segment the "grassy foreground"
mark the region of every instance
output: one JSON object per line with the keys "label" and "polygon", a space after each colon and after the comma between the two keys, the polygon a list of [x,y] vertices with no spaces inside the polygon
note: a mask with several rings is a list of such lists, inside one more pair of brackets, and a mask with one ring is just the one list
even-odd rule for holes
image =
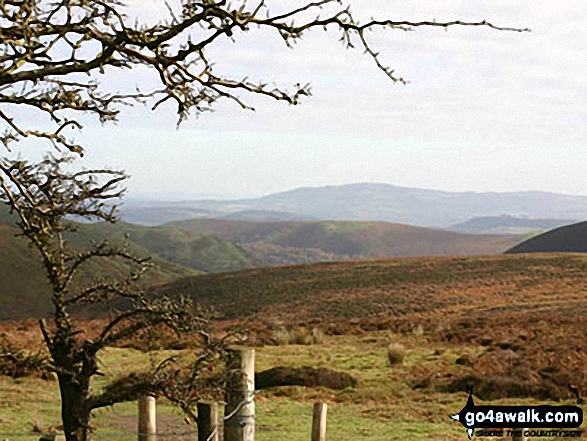
{"label": "grassy foreground", "polygon": [[[447,417],[463,408],[466,397],[464,393],[442,393],[427,389],[412,389],[413,380],[426,371],[437,371],[457,375],[461,370],[469,368],[455,364],[457,357],[467,354],[473,355],[480,351],[479,347],[432,343],[424,336],[412,334],[400,335],[379,331],[356,336],[328,336],[323,343],[309,346],[292,345],[284,346],[267,346],[257,349],[257,371],[276,366],[322,366],[350,373],[360,381],[356,388],[339,391],[298,387],[286,387],[261,392],[257,398],[257,440],[308,441],[310,437],[313,402],[318,401],[329,403],[327,439],[334,441],[443,440],[466,440],[464,428]],[[32,430],[34,424],[46,428],[59,424],[59,399],[57,383],[30,378],[15,380],[0,376],[0,439],[31,441],[40,439]],[[137,403],[126,403],[96,412],[93,424],[96,430],[93,440],[121,439],[135,439]],[[109,380],[131,370],[135,370],[170,354],[163,351],[150,356],[131,349],[108,349],[101,354],[102,370]],[[158,425],[161,432],[160,440],[195,440],[194,427],[185,424],[179,412],[162,400],[158,405]],[[391,341],[403,344],[407,350],[403,364],[390,366],[386,357],[386,346]],[[501,400],[502,403],[531,403],[533,400]],[[94,386],[100,389],[104,380]]]}

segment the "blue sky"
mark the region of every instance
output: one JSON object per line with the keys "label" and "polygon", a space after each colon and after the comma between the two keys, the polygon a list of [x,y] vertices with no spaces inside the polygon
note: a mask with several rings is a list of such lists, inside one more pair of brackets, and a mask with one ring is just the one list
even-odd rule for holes
{"label": "blue sky", "polygon": [[[293,50],[286,49],[278,36],[254,31],[237,37],[237,43],[223,43],[209,50],[219,72],[274,81],[283,85],[311,82],[314,95],[297,108],[257,97],[248,100],[258,111],[248,113],[229,103],[220,104],[213,113],[190,119],[177,130],[171,106],[152,113],[143,108],[128,109],[116,126],[89,125],[80,137],[88,146],[87,164],[117,166],[131,173],[130,194],[172,194],[178,197],[225,196],[256,196],[298,187],[361,182],[374,182],[457,191],[501,191],[538,190],[587,195],[587,123],[586,2],[575,0],[556,2],[541,0],[490,0],[484,1],[350,0],[354,13],[363,18],[488,20],[500,25],[532,28],[532,33],[518,34],[475,28],[443,30],[423,29],[408,33],[395,30],[376,31],[370,38],[385,61],[411,82],[406,86],[391,83],[361,51],[348,51],[338,42],[336,33],[312,32]],[[132,0],[129,11],[140,3],[142,15],[152,20],[161,13],[162,0]],[[112,77],[113,87],[152,81],[148,73],[136,71],[133,77]],[[278,8],[285,2],[268,0]]]}

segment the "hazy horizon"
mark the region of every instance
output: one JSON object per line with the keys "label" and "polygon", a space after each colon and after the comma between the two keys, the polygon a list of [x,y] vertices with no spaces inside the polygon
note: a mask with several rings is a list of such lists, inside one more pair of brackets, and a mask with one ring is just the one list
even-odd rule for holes
{"label": "hazy horizon", "polygon": [[541,190],[497,191],[455,191],[437,188],[430,188],[411,186],[407,186],[381,182],[352,182],[354,183],[317,185],[315,186],[309,185],[283,189],[274,192],[244,195],[232,194],[206,193],[197,193],[149,192],[134,192],[128,193],[125,197],[126,200],[137,201],[162,202],[176,202],[202,200],[213,200],[226,201],[243,199],[254,199],[275,194],[284,193],[301,189],[317,189],[327,187],[334,187],[360,185],[383,185],[428,191],[434,191],[452,193],[472,193],[476,194],[487,193],[500,194],[523,193],[546,193],[555,194],[563,196],[587,196],[587,194],[577,194],[553,192]]}
{"label": "hazy horizon", "polygon": [[[293,50],[285,48],[279,36],[257,31],[237,35],[236,43],[224,42],[210,48],[209,57],[215,61],[219,72],[240,78],[245,75],[286,86],[310,81],[314,95],[295,107],[257,97],[247,99],[258,111],[249,113],[230,103],[220,103],[215,112],[191,118],[177,130],[173,106],[164,106],[154,113],[141,106],[125,109],[118,124],[102,126],[89,122],[77,139],[89,147],[85,164],[121,168],[130,173],[129,194],[155,193],[253,197],[305,186],[338,185],[359,182],[374,182],[447,191],[505,192],[522,191],[545,191],[563,194],[587,195],[587,176],[584,165],[587,154],[587,105],[587,61],[578,43],[587,39],[583,18],[587,16],[587,3],[575,0],[554,4],[545,0],[510,2],[503,0],[484,0],[473,3],[454,0],[432,4],[409,0],[365,0],[349,2],[359,19],[377,18],[488,21],[503,26],[530,27],[531,33],[500,32],[486,28],[418,29],[408,33],[390,29],[369,33],[374,48],[381,53],[383,61],[411,82],[405,86],[390,82],[360,50],[345,50],[335,33],[309,32]],[[163,0],[131,0],[129,9],[154,20],[166,12]],[[150,74],[140,69],[108,78],[113,85],[153,84]],[[270,4],[283,5],[283,0],[275,0]]]}

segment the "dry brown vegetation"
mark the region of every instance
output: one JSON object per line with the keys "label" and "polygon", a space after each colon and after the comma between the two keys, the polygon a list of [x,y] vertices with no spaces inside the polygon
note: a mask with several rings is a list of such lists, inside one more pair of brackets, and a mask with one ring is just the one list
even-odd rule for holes
{"label": "dry brown vegetation", "polygon": [[[313,335],[309,330],[316,328],[330,334],[357,334],[379,330],[420,335],[432,346],[437,343],[456,347],[477,347],[478,351],[463,355],[458,375],[440,368],[428,371],[423,368],[413,379],[413,387],[453,392],[465,390],[468,385],[473,385],[478,396],[487,399],[530,396],[540,399],[581,398],[587,394],[587,373],[584,367],[587,363],[587,257],[580,255],[520,255],[499,257],[410,259],[306,265],[263,269],[187,279],[167,287],[167,291],[188,293],[204,305],[212,307],[226,320],[221,325],[229,329],[246,320],[251,331],[250,344],[276,344],[276,331],[285,330],[287,343],[303,343]],[[2,323],[3,332],[29,346],[37,339],[34,322],[20,323]],[[87,324],[91,334],[92,321]]]}
{"label": "dry brown vegetation", "polygon": [[37,376],[46,379],[51,378],[51,373],[49,367],[49,361],[45,352],[41,351],[35,352],[21,349],[9,343],[8,344],[0,342],[0,375],[15,378],[31,376]]}
{"label": "dry brown vegetation", "polygon": [[334,335],[386,329],[396,332],[423,332],[430,341],[449,342],[456,345],[473,344],[481,346],[480,354],[472,358],[462,377],[444,376],[443,372],[423,372],[419,383],[447,391],[465,390],[468,384],[474,385],[479,395],[485,398],[512,396],[546,398],[581,397],[587,393],[587,373],[584,367],[587,363],[587,256],[570,255],[525,255],[492,257],[403,259],[295,266],[191,278],[169,286],[167,290],[187,293],[207,305],[212,306],[224,317],[235,320],[256,316],[259,335],[263,334],[263,321],[279,320],[308,327],[317,326]]}

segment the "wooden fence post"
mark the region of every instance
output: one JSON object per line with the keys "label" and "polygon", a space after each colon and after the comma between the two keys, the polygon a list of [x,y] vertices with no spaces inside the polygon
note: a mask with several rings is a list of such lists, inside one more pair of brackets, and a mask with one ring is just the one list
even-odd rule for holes
{"label": "wooden fence post", "polygon": [[228,357],[227,366],[230,372],[227,387],[227,392],[225,412],[224,433],[224,441],[254,441],[255,427],[255,413],[254,394],[255,390],[254,381],[254,363],[255,353],[254,349],[246,348],[232,348],[228,350]]}
{"label": "wooden fence post", "polygon": [[198,430],[198,441],[219,441],[219,428],[218,421],[219,417],[218,408],[218,403],[210,401],[211,402],[202,401],[204,402],[198,402],[197,406]]}
{"label": "wooden fence post", "polygon": [[138,410],[139,414],[138,421],[138,441],[156,441],[156,399],[151,396],[143,396],[139,398],[138,405]]}
{"label": "wooden fence post", "polygon": [[327,404],[323,403],[315,403],[313,411],[312,430],[312,441],[326,441],[326,434],[327,412]]}

